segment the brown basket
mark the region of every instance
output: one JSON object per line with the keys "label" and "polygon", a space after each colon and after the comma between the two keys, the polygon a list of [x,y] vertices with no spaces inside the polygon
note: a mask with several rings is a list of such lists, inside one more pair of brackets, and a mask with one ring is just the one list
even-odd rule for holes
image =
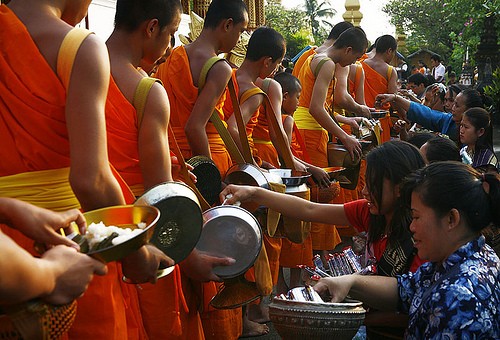
{"label": "brown basket", "polygon": [[4,340],[35,339],[52,340],[61,338],[64,334],[68,332],[75,319],[77,306],[76,300],[66,305],[56,306],[47,304],[39,300],[35,300],[26,303],[10,307],[5,310],[6,314],[0,316],[0,339]]}

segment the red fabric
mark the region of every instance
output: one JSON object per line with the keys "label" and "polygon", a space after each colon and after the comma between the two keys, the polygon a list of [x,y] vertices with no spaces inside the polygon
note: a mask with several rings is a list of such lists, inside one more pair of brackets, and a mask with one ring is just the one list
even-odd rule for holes
{"label": "red fabric", "polygon": [[[350,224],[360,232],[369,232],[369,225],[371,217],[367,203],[367,199],[361,199],[344,204],[344,211],[348,219]],[[386,237],[373,242],[373,249],[374,255],[377,261],[380,260],[386,248],[387,244],[387,239]],[[416,254],[411,264],[410,269],[411,272],[415,272],[421,264],[426,262],[422,260]]]}

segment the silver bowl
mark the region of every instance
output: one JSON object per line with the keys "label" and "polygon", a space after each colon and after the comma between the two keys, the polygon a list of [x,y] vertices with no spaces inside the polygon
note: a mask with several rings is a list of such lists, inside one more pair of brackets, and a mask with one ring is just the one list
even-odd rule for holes
{"label": "silver bowl", "polygon": [[341,303],[327,303],[305,302],[286,300],[274,298],[269,308],[270,319],[280,336],[284,339],[309,339],[347,339],[351,340],[356,334],[363,322],[365,317],[365,310],[362,306],[361,302],[347,299]]}

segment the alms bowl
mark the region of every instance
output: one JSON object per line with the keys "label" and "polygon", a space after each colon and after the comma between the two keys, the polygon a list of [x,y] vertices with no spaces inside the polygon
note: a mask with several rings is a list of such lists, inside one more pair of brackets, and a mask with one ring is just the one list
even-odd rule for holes
{"label": "alms bowl", "polygon": [[107,226],[111,225],[123,228],[137,229],[139,223],[144,223],[146,227],[142,228],[143,232],[138,234],[134,237],[122,243],[101,249],[97,251],[87,253],[88,255],[105,263],[120,260],[138,249],[148,243],[153,234],[154,227],[160,216],[160,211],[156,208],[152,206],[144,206],[125,205],[121,206],[113,206],[86,212],[83,214],[86,220],[87,224],[103,222]]}

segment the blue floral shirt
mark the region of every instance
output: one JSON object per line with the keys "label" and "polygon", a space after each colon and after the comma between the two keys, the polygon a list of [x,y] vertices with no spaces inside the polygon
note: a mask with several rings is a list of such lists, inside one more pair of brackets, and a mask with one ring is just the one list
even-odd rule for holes
{"label": "blue floral shirt", "polygon": [[442,265],[428,262],[424,264],[414,273],[410,273],[397,277],[401,311],[408,313],[410,318],[406,334],[406,339],[500,339],[499,319],[500,299],[500,260],[491,247],[485,244],[485,237],[481,236],[476,239],[464,245],[446,259]]}

